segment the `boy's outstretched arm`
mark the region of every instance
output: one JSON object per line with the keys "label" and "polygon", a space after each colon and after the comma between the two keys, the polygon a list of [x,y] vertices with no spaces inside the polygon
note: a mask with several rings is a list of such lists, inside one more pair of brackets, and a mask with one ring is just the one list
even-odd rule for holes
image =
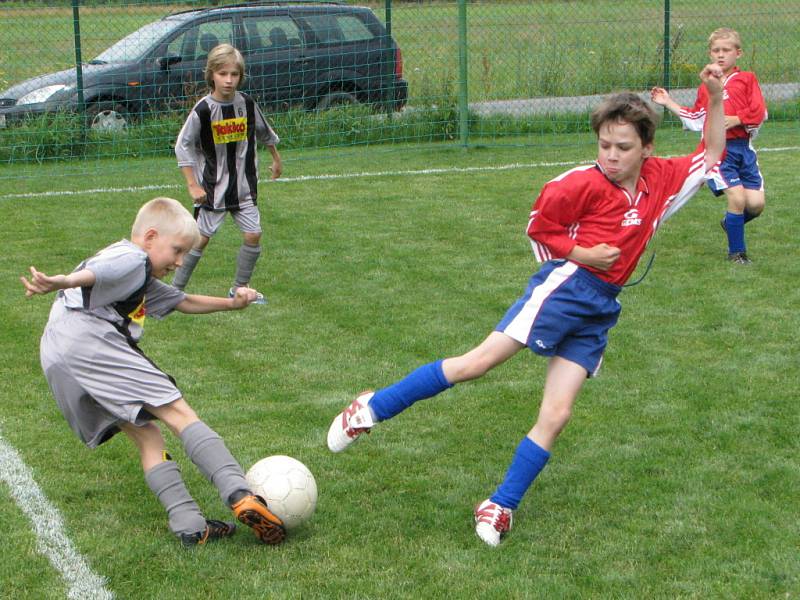
{"label": "boy's outstretched arm", "polygon": [[257,291],[251,288],[243,287],[237,287],[235,294],[232,298],[200,295],[192,294],[187,294],[184,300],[175,307],[180,312],[190,314],[203,314],[221,311],[237,310],[245,308],[257,299],[258,295]]}
{"label": "boy's outstretched arm", "polygon": [[94,273],[90,269],[85,269],[66,275],[61,274],[52,276],[48,276],[31,265],[30,270],[31,275],[29,280],[25,277],[21,275],[20,279],[25,289],[25,293],[27,297],[31,297],[37,294],[44,294],[58,290],[76,287],[88,287],[94,285],[96,278]]}
{"label": "boy's outstretched arm", "polygon": [[707,172],[722,158],[725,148],[725,119],[723,103],[723,84],[724,76],[721,68],[715,64],[709,64],[701,71],[700,76],[709,93],[709,98],[705,123],[704,139],[705,143],[705,163]]}
{"label": "boy's outstretched arm", "polygon": [[682,107],[672,99],[667,90],[661,87],[653,87],[650,92],[651,100],[655,103],[663,106],[669,110],[675,115],[680,117],[680,111]]}

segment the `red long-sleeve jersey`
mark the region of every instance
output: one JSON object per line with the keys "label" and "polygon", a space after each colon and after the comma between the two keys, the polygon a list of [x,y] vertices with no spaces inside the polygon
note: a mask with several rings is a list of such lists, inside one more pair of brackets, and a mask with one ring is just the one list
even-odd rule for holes
{"label": "red long-sleeve jersey", "polygon": [[624,284],[633,272],[648,243],[661,223],[683,206],[703,184],[705,173],[705,150],[702,142],[692,155],[670,159],[651,157],[644,160],[634,198],[628,191],[609,180],[598,164],[574,168],[560,175],[546,184],[533,205],[527,229],[537,261],[542,261],[566,257],[576,244],[588,248],[604,243],[620,248],[621,256],[607,272],[586,265],[582,266],[603,280],[618,285]]}
{"label": "red long-sleeve jersey", "polygon": [[[748,138],[754,137],[762,123],[767,119],[767,112],[765,102],[755,74],[751,72],[742,71],[737,66],[725,79],[723,92],[724,114],[730,116],[737,116],[742,124],[726,130],[726,139]],[[696,131],[702,131],[704,124],[709,98],[708,91],[704,83],[699,86],[695,103],[693,107],[681,107],[679,115],[684,128]]]}

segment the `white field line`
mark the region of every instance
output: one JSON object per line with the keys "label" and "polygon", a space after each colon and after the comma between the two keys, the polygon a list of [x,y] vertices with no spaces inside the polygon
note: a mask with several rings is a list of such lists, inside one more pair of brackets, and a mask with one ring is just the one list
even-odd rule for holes
{"label": "white field line", "polygon": [[[418,176],[443,174],[500,171],[541,168],[560,166],[573,166],[590,163],[591,160],[579,161],[516,163],[502,165],[467,167],[451,167],[408,170],[393,170],[347,173],[312,175],[282,178],[275,181],[261,179],[258,183],[279,183],[283,184],[310,181],[317,181],[414,175]],[[162,184],[124,187],[115,187],[69,190],[56,190],[44,192],[37,192],[17,193],[0,195],[0,201],[4,200],[70,196],[93,194],[136,193],[134,192],[179,189],[184,189],[184,184]],[[788,152],[800,150],[800,146],[787,146],[789,147],[759,148],[756,152]]]}
{"label": "white field line", "polygon": [[24,462],[17,451],[0,436],[0,480],[6,483],[15,502],[30,520],[36,537],[37,550],[48,559],[67,584],[67,598],[81,600],[112,599],[115,595],[105,588],[105,580],[94,573],[66,535],[60,513],[48,500],[34,480],[31,470]]}

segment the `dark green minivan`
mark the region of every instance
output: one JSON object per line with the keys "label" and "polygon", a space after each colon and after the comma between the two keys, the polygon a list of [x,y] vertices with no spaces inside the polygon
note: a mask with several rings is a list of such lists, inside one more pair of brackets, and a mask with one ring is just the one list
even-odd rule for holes
{"label": "dark green minivan", "polygon": [[[130,34],[81,67],[85,108],[91,127],[106,129],[124,128],[131,118],[158,112],[188,109],[206,90],[203,72],[208,52],[219,43],[228,42],[243,51],[246,63],[246,80],[242,90],[252,94],[261,106],[272,111],[296,108],[323,110],[340,104],[363,103],[382,111],[396,111],[405,107],[408,91],[400,49],[371,9],[334,2],[253,2],[173,13]],[[75,68],[30,79],[0,93],[0,128],[26,116],[59,110],[79,111],[77,73]]]}

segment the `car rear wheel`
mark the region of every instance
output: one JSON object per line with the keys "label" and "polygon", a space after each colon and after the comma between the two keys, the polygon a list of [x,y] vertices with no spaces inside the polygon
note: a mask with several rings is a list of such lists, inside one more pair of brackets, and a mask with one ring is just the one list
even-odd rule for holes
{"label": "car rear wheel", "polygon": [[331,92],[321,97],[316,105],[316,109],[320,111],[339,106],[343,106],[359,104],[359,102],[355,95],[342,91],[338,91],[334,92]]}
{"label": "car rear wheel", "polygon": [[86,109],[87,123],[90,129],[103,132],[117,132],[126,130],[130,121],[130,116],[125,107],[121,103],[110,101],[103,101],[90,104]]}

